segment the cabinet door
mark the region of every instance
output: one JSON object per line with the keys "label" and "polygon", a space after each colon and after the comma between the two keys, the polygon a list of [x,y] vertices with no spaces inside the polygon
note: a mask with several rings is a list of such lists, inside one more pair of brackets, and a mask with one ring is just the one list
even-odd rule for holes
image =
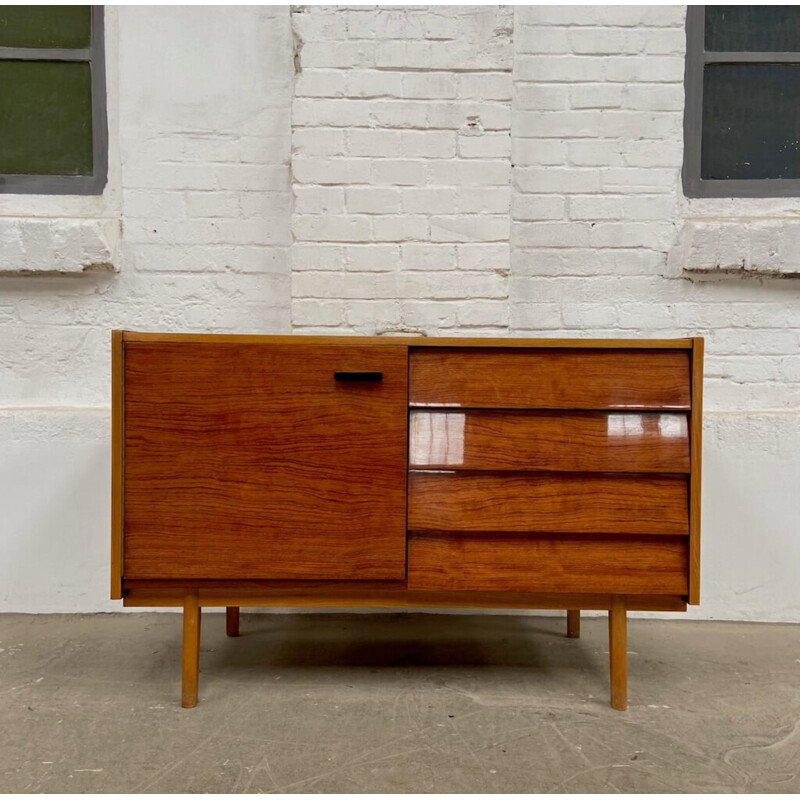
{"label": "cabinet door", "polygon": [[[124,361],[124,577],[129,578],[404,580],[406,549],[407,347],[390,345],[175,343],[126,343]],[[358,376],[369,380],[336,380],[334,372],[382,373]]]}

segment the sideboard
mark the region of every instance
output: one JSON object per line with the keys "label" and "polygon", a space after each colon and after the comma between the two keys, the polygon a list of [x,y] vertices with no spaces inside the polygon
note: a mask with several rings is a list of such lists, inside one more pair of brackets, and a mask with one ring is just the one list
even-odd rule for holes
{"label": "sideboard", "polygon": [[240,606],[565,609],[568,635],[579,636],[580,609],[608,610],[611,706],[627,708],[627,610],[679,611],[699,602],[703,340],[368,337],[334,337],[112,332],[112,481],[111,596],[132,607],[173,606],[183,608],[183,707],[197,704],[201,607],[226,607],[228,635],[238,634]]}

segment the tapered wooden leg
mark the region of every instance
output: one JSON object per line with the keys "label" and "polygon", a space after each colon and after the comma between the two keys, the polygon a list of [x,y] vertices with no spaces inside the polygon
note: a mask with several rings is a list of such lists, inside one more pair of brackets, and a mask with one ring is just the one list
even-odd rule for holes
{"label": "tapered wooden leg", "polygon": [[567,638],[580,638],[580,610],[567,610]]}
{"label": "tapered wooden leg", "polygon": [[197,591],[189,592],[184,596],[183,617],[183,645],[182,668],[182,707],[189,708],[197,705],[199,666],[199,656],[201,617],[201,610]]}
{"label": "tapered wooden leg", "polygon": [[239,635],[239,621],[240,611],[239,607],[226,607],[226,634],[230,637],[235,637]]}
{"label": "tapered wooden leg", "polygon": [[625,597],[621,596],[613,596],[609,616],[610,691],[611,707],[617,710],[625,710],[627,706],[627,623]]}

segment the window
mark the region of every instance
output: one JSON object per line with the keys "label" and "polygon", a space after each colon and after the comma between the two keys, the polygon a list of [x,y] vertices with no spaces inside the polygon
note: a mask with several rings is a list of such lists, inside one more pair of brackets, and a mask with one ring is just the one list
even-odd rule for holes
{"label": "window", "polygon": [[107,170],[107,141],[102,6],[0,6],[0,167],[0,193],[100,194],[105,186]]}
{"label": "window", "polygon": [[800,6],[689,6],[687,12],[686,104],[684,123],[684,154],[683,177],[684,192],[689,197],[771,197],[800,195]]}

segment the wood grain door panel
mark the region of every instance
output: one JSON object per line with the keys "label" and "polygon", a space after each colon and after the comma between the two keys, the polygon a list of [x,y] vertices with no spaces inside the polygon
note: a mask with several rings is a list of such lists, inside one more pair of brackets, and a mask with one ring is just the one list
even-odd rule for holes
{"label": "wood grain door panel", "polygon": [[[177,343],[127,343],[124,356],[124,576],[132,578],[233,578],[402,580],[405,576],[405,486],[407,439],[407,350],[406,346]],[[344,382],[333,380],[335,371],[382,372],[382,381]]]}
{"label": "wood grain door panel", "polygon": [[477,534],[415,533],[409,537],[408,586],[410,590],[452,591],[585,592],[685,595],[688,587],[687,569],[688,551],[687,537],[656,536],[638,537],[606,536],[552,536],[533,534]]}
{"label": "wood grain door panel", "polygon": [[577,409],[688,410],[690,406],[690,373],[689,352],[684,350],[646,350],[602,349],[588,350],[557,348],[547,350],[533,349],[488,348],[484,349],[411,347],[409,396],[411,406],[422,407]]}
{"label": "wood grain door panel", "polygon": [[647,412],[562,412],[475,410],[452,411],[443,409],[434,411],[412,410],[410,416],[409,447],[409,467],[415,469],[491,470],[550,470],[554,471],[688,473],[690,469],[688,423],[686,414]]}
{"label": "wood grain door panel", "polygon": [[552,473],[454,472],[420,472],[409,473],[408,526],[411,531],[501,531],[618,534],[688,535],[688,493],[686,476]]}

